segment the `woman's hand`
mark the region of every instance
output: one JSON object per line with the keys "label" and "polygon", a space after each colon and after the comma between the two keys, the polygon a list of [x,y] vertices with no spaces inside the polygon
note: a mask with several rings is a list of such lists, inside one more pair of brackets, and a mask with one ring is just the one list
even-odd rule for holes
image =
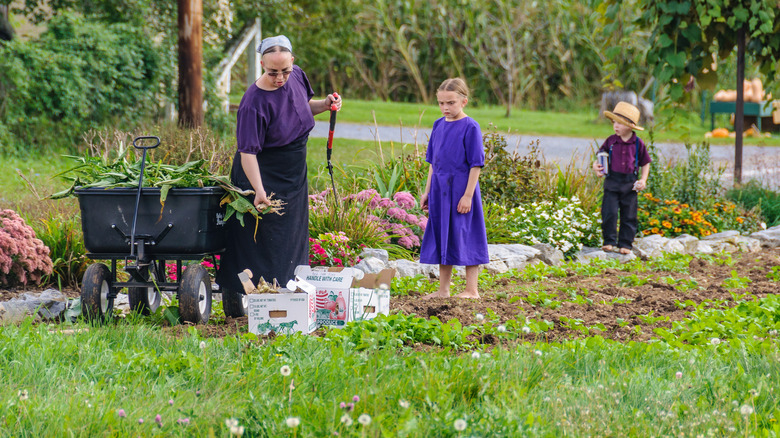
{"label": "woman's hand", "polygon": [[470,196],[464,195],[460,200],[457,207],[457,211],[462,214],[469,213],[471,209],[472,205],[472,197]]}
{"label": "woman's hand", "polygon": [[329,111],[332,105],[336,105],[337,111],[341,109],[342,104],[342,100],[340,95],[338,93],[334,92],[335,93],[330,94],[326,97],[326,101],[328,109]]}
{"label": "woman's hand", "polygon": [[261,190],[256,190],[255,196],[253,204],[259,211],[264,206],[270,205],[270,200],[268,199],[264,188],[259,189]]}

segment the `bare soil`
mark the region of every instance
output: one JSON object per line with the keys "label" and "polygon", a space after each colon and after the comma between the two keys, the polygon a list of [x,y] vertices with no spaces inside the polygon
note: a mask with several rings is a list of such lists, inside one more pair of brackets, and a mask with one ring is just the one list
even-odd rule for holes
{"label": "bare soil", "polygon": [[[592,277],[576,274],[569,269],[565,277],[549,278],[542,281],[530,282],[515,278],[504,279],[491,289],[481,291],[482,299],[470,300],[456,298],[423,300],[419,291],[409,291],[409,296],[394,296],[391,300],[391,312],[402,312],[428,318],[435,317],[444,322],[457,318],[464,325],[477,323],[476,314],[495,315],[498,324],[524,317],[553,322],[555,327],[544,334],[544,340],[555,341],[587,336],[580,331],[566,327],[561,318],[577,319],[586,327],[602,324],[606,329],[599,335],[618,341],[642,341],[651,339],[655,327],[671,327],[672,323],[683,319],[689,309],[682,309],[675,303],[688,300],[698,304],[705,300],[719,300],[733,305],[735,296],[747,294],[760,298],[780,291],[780,282],[767,277],[774,266],[780,266],[780,248],[753,253],[733,253],[731,263],[718,263],[695,258],[690,262],[686,273],[660,271],[633,273],[609,269],[601,275]],[[212,318],[209,324],[196,327],[203,337],[223,337],[247,332],[247,318]],[[668,282],[668,277],[695,281],[699,287],[682,292]],[[750,279],[745,288],[726,288],[724,281],[735,276]],[[163,328],[178,337],[188,336],[187,325]],[[529,299],[529,293],[541,293],[553,298],[552,305]],[[27,290],[0,290],[0,301],[8,300]],[[587,297],[588,303],[577,304],[568,300],[573,293]],[[644,284],[629,286],[624,277],[640,278]],[[78,297],[79,291],[67,288],[64,293],[70,297]],[[480,341],[490,343],[496,341],[487,335]],[[323,335],[319,329],[314,335]]]}

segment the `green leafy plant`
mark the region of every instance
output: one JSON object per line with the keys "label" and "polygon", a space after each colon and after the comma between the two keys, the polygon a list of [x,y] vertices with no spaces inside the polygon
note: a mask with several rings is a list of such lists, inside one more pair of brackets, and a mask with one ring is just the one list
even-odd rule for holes
{"label": "green leafy plant", "polygon": [[310,247],[309,256],[309,265],[314,266],[335,266],[339,267],[356,265],[360,260],[359,255],[363,248],[359,246],[353,247],[350,243],[349,239],[343,231],[320,234],[317,238],[309,238]]}
{"label": "green leafy plant", "polygon": [[731,276],[723,281],[723,286],[727,289],[743,289],[747,288],[747,285],[753,281],[748,278],[743,277],[738,274],[736,270],[731,270]]}
{"label": "green leafy plant", "polygon": [[483,202],[487,204],[498,204],[510,208],[544,198],[539,182],[541,162],[539,158],[539,152],[538,145],[532,145],[530,152],[524,156],[508,152],[505,137],[493,131],[483,134],[483,140],[485,151],[485,164],[480,175],[480,188]]}
{"label": "green leafy plant", "polygon": [[761,215],[766,219],[766,226],[771,227],[780,224],[780,193],[761,186],[759,182],[752,180],[745,184],[728,190],[726,196],[731,200],[744,208],[749,210],[756,209],[760,210]]}
{"label": "green leafy plant", "polygon": [[84,246],[80,219],[77,215],[65,218],[60,216],[40,219],[32,224],[35,234],[49,249],[49,256],[52,261],[52,273],[50,279],[43,281],[47,283],[55,283],[61,288],[65,286],[75,287],[79,284],[87,267],[88,263]]}

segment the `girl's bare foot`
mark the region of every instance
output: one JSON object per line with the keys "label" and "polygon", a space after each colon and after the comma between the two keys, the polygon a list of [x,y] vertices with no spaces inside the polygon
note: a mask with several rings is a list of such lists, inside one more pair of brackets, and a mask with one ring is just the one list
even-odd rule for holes
{"label": "girl's bare foot", "polygon": [[422,299],[427,300],[437,298],[449,298],[450,296],[449,291],[442,291],[440,290],[429,294],[422,297]]}
{"label": "girl's bare foot", "polygon": [[627,248],[620,248],[619,251],[619,253],[623,255],[627,255],[631,253],[631,249]]}
{"label": "girl's bare foot", "polygon": [[600,248],[605,252],[612,252],[613,250],[613,246],[611,245],[604,245]]}
{"label": "girl's bare foot", "polygon": [[479,293],[476,291],[470,292],[472,291],[465,291],[455,295],[456,298],[469,299],[479,299],[480,297]]}

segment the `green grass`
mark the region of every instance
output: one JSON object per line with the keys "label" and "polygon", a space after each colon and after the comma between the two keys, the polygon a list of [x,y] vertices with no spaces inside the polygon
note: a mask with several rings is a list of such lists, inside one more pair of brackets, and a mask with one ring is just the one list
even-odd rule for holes
{"label": "green grass", "polygon": [[[661,436],[733,435],[779,433],[780,401],[766,377],[780,373],[777,342],[748,340],[712,345],[671,347],[663,343],[616,343],[596,337],[558,344],[538,343],[534,340],[473,352],[459,352],[446,348],[430,349],[359,347],[349,333],[321,338],[298,335],[259,342],[250,335],[203,340],[193,328],[179,339],[145,323],[126,323],[100,328],[77,326],[77,334],[61,334],[58,326],[26,324],[0,327],[0,368],[0,436],[230,436],[224,420],[234,418],[245,428],[245,436],[329,436],[336,432],[343,436],[643,436],[650,431]],[[343,425],[340,402],[352,402],[357,395],[351,426]],[[300,418],[300,426],[292,430],[285,423],[290,416]],[[456,420],[466,420],[467,428],[460,434],[453,428]],[[371,424],[363,427],[356,420],[363,413],[371,417]],[[284,365],[292,368],[289,377],[279,373]],[[748,405],[754,413],[743,416],[739,410]],[[154,419],[159,413],[162,421],[158,426]]]}
{"label": "green grass", "polygon": [[[611,126],[606,120],[598,120],[598,110],[586,111],[575,111],[564,113],[513,109],[510,119],[505,117],[505,107],[468,105],[465,111],[482,125],[484,130],[492,123],[499,131],[525,135],[560,136],[574,137],[601,141],[613,132]],[[436,105],[374,101],[349,100],[345,98],[343,109],[339,112],[338,121],[373,125],[375,116],[377,125],[394,126],[403,126],[405,130],[417,126],[429,129],[435,120],[442,116]],[[671,113],[665,112],[657,115],[658,128],[654,138],[659,142],[700,142],[704,140],[704,133],[709,131],[709,118],[703,124],[698,113],[682,113],[671,119]],[[775,134],[773,138],[744,138],[744,145],[780,145],[780,134]],[[711,143],[724,145],[733,144],[733,139],[710,139]],[[716,126],[726,126],[727,121],[726,116],[718,116]],[[325,121],[329,117],[326,112],[317,116],[317,120]],[[647,140],[649,134],[645,131],[639,135]]]}

